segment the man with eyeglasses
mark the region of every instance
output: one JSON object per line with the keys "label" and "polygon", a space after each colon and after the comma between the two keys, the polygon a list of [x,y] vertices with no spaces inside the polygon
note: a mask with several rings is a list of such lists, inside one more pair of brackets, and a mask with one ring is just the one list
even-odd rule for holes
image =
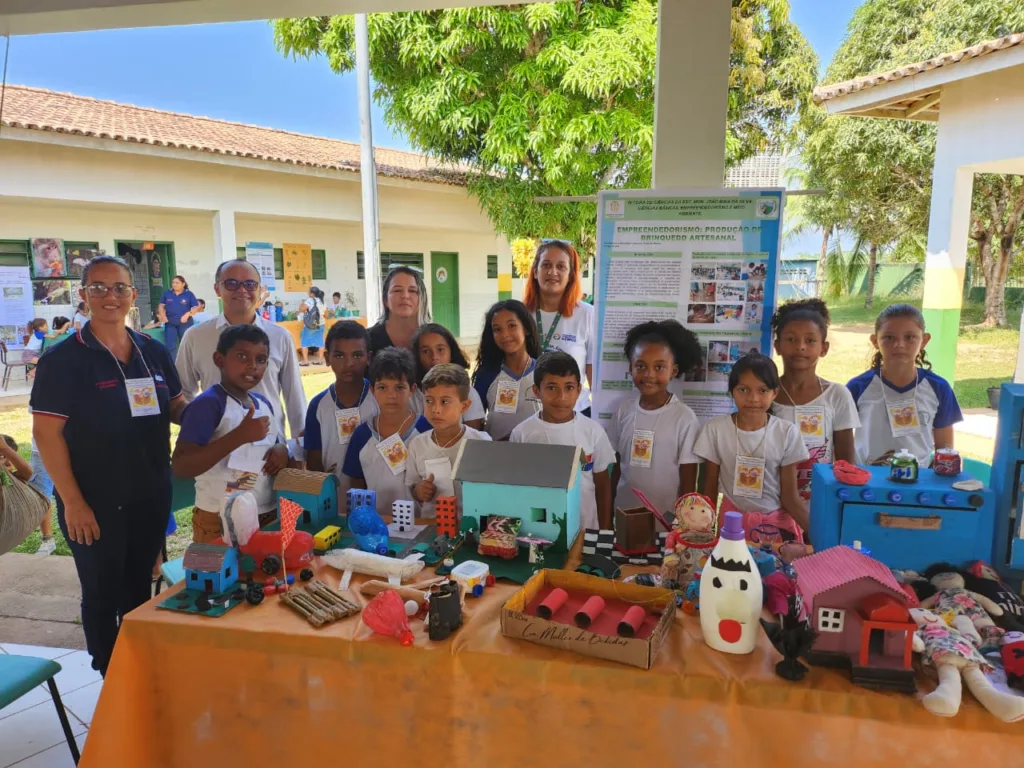
{"label": "man with eyeglasses", "polygon": [[[253,324],[263,329],[270,339],[270,358],[266,374],[253,391],[266,397],[274,407],[279,427],[284,435],[284,410],[294,438],[303,431],[307,402],[301,381],[293,339],[289,331],[260,317],[256,310],[263,297],[259,271],[242,258],[221,262],[216,271],[214,290],[223,303],[225,312],[205,322],[195,325],[184,334],[177,356],[176,365],[186,402],[191,402],[199,393],[221,381],[221,373],[212,359],[221,333],[228,325]],[[283,396],[285,408],[279,408]]]}

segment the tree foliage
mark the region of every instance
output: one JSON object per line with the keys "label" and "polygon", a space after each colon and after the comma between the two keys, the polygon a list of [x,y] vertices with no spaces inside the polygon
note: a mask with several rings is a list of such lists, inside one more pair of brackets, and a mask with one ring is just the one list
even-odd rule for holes
{"label": "tree foliage", "polygon": [[[605,188],[644,188],[651,181],[658,0],[577,1],[370,15],[369,20],[371,70],[376,85],[374,95],[389,125],[403,133],[414,147],[444,161],[466,165],[471,170],[470,185],[497,230],[509,237],[562,237],[576,242],[583,256],[593,252],[596,207],[592,204],[541,204],[534,197],[588,195]],[[788,16],[789,0],[733,0],[731,67],[726,154],[729,164],[781,143],[794,114],[806,107],[817,66],[815,55]],[[325,56],[336,73],[354,68],[352,17],[316,17],[275,21],[275,40],[280,51],[291,56]]]}

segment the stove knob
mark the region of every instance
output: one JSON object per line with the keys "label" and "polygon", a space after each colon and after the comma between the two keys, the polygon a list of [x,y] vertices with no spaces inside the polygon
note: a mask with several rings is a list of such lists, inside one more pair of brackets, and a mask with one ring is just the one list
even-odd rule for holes
{"label": "stove knob", "polygon": [[851,493],[849,489],[845,488],[840,488],[837,492],[838,499],[842,501],[846,501],[850,499]]}
{"label": "stove knob", "polygon": [[943,495],[942,500],[943,504],[947,506],[955,506],[957,503],[957,496],[951,493],[947,493]]}
{"label": "stove knob", "polygon": [[984,499],[982,495],[978,494],[974,494],[969,497],[968,501],[970,505],[976,508],[982,507],[984,503]]}
{"label": "stove knob", "polygon": [[890,502],[898,504],[903,502],[903,495],[899,492],[893,491],[888,494],[888,498]]}
{"label": "stove knob", "polygon": [[871,502],[875,500],[875,493],[871,488],[867,488],[862,490],[860,494],[861,499],[865,501]]}
{"label": "stove knob", "polygon": [[918,493],[917,499],[918,503],[922,505],[929,505],[931,502],[931,497],[929,493],[925,492]]}

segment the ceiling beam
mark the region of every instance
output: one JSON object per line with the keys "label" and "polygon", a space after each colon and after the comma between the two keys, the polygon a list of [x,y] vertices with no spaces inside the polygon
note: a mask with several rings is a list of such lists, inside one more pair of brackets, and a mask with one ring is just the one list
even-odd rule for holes
{"label": "ceiling beam", "polygon": [[921,113],[931,109],[940,103],[941,97],[941,89],[930,96],[926,97],[921,101],[906,110],[906,119],[912,119]]}

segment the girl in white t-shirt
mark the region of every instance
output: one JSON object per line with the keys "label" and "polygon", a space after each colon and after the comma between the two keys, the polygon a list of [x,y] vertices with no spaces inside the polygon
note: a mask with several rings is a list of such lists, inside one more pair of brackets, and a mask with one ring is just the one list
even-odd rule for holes
{"label": "girl in white t-shirt", "polygon": [[741,511],[747,538],[756,527],[761,538],[770,537],[776,527],[782,539],[802,542],[809,523],[808,506],[797,490],[797,466],[809,456],[796,424],[771,416],[770,409],[781,387],[777,369],[770,357],[752,353],[739,359],[730,371],[729,388],[737,408],[735,413],[715,417],[705,424],[696,442],[694,453],[707,461],[704,492],[711,499],[722,493],[720,515],[731,510]]}
{"label": "girl in white t-shirt", "polygon": [[824,380],[817,375],[816,369],[819,359],[827,354],[829,347],[827,332],[830,318],[826,304],[818,298],[787,302],[780,307],[771,320],[775,336],[775,351],[783,359],[783,372],[780,378],[780,391],[772,407],[772,415],[796,424],[809,454],[809,459],[797,466],[797,488],[805,501],[810,499],[812,468],[815,463],[830,464],[839,459],[855,464],[854,429],[860,427],[860,421],[852,395],[845,386]]}
{"label": "girl in white t-shirt", "polygon": [[701,425],[693,411],[667,390],[671,381],[682,376],[701,362],[702,348],[696,336],[675,320],[644,322],[627,332],[624,348],[636,392],[623,399],[608,426],[608,436],[617,455],[618,463],[613,471],[612,484],[619,495],[628,493],[629,488],[641,491],[660,512],[670,512],[681,495],[695,490],[699,459],[692,451]]}
{"label": "girl in white t-shirt", "polygon": [[[438,323],[427,323],[419,327],[413,336],[410,345],[416,360],[417,388],[411,399],[411,406],[418,415],[424,414],[424,394],[422,386],[425,375],[436,366],[443,364],[456,364],[468,372],[469,364],[462,349],[453,335],[448,329]],[[471,406],[463,413],[462,423],[475,430],[482,430],[485,412],[480,395],[471,387],[469,393]]]}

